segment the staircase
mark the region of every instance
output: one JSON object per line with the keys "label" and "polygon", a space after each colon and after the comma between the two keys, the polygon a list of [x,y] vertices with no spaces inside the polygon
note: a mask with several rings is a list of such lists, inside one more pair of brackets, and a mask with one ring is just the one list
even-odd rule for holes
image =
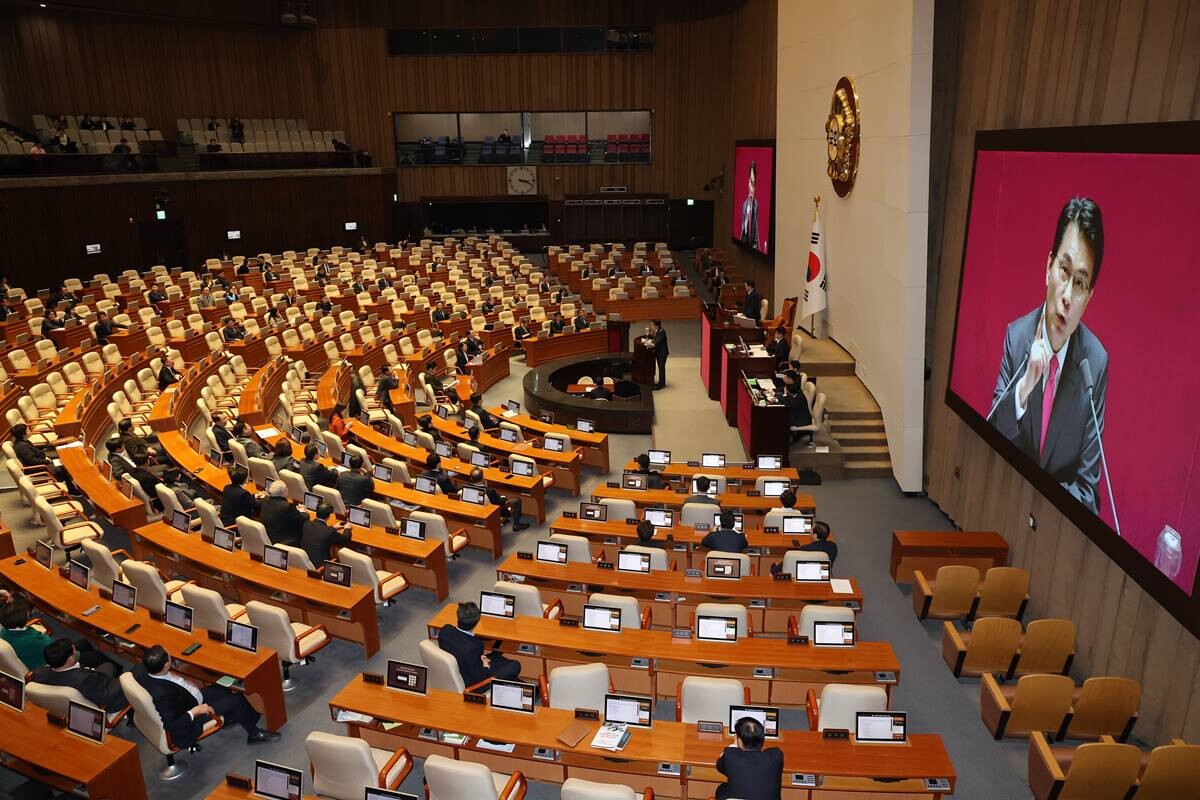
{"label": "staircase", "polygon": [[841,446],[844,458],[845,477],[886,477],[893,475],[882,414],[877,411],[829,409],[828,414],[831,435]]}

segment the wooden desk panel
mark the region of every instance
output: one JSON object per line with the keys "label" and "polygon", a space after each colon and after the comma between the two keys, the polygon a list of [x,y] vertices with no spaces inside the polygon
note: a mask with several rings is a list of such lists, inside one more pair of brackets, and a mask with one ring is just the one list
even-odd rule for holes
{"label": "wooden desk panel", "polygon": [[583,463],[589,466],[598,467],[604,474],[609,472],[609,458],[608,433],[587,433],[562,425],[542,422],[523,412],[512,416],[505,416],[505,408],[497,406],[487,409],[497,418],[514,424],[541,437],[550,432],[558,432],[570,436],[573,445],[583,452]]}
{"label": "wooden desk panel", "polygon": [[510,373],[510,354],[507,349],[491,347],[483,355],[482,361],[478,364],[468,362],[467,368],[470,375],[476,382],[477,390],[481,394],[503,379],[508,377]]}
{"label": "wooden desk panel", "polygon": [[996,532],[937,531],[907,531],[895,530],[892,537],[890,572],[896,582],[912,582],[914,569],[920,569],[929,578],[933,577],[939,567],[949,565],[961,565],[974,566],[982,572],[994,566],[1006,566],[1008,559],[1008,542]]}
{"label": "wooden desk panel", "polygon": [[[607,314],[619,314],[624,321],[636,321],[656,319],[688,320],[699,318],[701,305],[699,297],[694,295],[688,297],[632,298],[621,300],[607,300]],[[660,291],[672,291],[672,286],[663,286]]]}
{"label": "wooden desk panel", "polygon": [[79,489],[105,518],[120,527],[131,528],[144,524],[146,519],[145,507],[141,500],[128,498],[114,483],[105,479],[96,464],[91,461],[84,447],[74,446],[58,449],[57,454],[65,469]]}
{"label": "wooden desk panel", "polygon": [[[728,460],[725,468],[712,468],[689,464],[685,462],[673,462],[661,467],[650,466],[657,470],[664,479],[690,479],[695,475],[719,476],[726,478],[727,482],[738,482],[752,489],[757,478],[766,477],[785,479],[795,484],[799,481],[798,469],[786,467],[775,470],[761,470],[754,467],[755,462],[748,462],[749,470],[739,461],[736,466],[729,465],[735,462]],[[639,468],[636,461],[631,460],[623,467],[624,471],[634,471]]]}
{"label": "wooden desk panel", "polygon": [[521,341],[526,355],[526,366],[533,367],[553,361],[581,355],[609,352],[609,335],[607,330],[590,330],[579,333],[569,334],[559,334],[540,339],[532,337]]}
{"label": "wooden desk panel", "polygon": [[[522,455],[534,460],[539,466],[552,472],[555,486],[569,491],[575,496],[579,496],[581,489],[581,480],[580,473],[582,461],[582,453],[579,448],[561,453],[534,447],[532,442],[509,443],[492,434],[482,432],[476,445],[485,450],[505,456],[514,454]],[[449,420],[444,420],[435,414],[431,416],[433,427],[448,441],[471,443],[470,437],[462,424]]]}
{"label": "wooden desk panel", "polygon": [[[604,485],[593,488],[591,494],[594,499],[625,499],[633,501],[638,508],[651,507],[681,508],[690,494],[690,489],[682,493],[667,489],[632,490]],[[749,515],[765,515],[767,511],[780,507],[777,498],[739,493],[727,492],[717,496],[722,510],[740,511]],[[806,493],[796,493],[795,510],[809,510],[815,513],[815,503],[812,496]],[[747,524],[754,527],[760,527],[761,523],[756,519],[748,519]]]}

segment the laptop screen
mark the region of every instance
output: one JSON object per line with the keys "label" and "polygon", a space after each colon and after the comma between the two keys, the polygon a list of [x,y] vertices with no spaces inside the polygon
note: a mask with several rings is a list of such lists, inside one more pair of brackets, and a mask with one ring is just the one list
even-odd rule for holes
{"label": "laptop screen", "polygon": [[310,511],[315,511],[321,502],[321,497],[315,493],[309,492],[305,492],[303,499],[303,504],[306,509]]}
{"label": "laptop screen", "polygon": [[112,599],[115,604],[128,610],[133,610],[136,605],[136,596],[137,592],[136,588],[132,585],[119,580],[114,580],[112,587]]}
{"label": "laptop screen", "polygon": [[53,547],[49,543],[42,540],[37,540],[34,549],[34,561],[49,570],[53,565]]}
{"label": "laptop screen", "polygon": [[535,467],[534,463],[526,461],[514,459],[511,463],[512,473],[523,477],[532,477],[534,473]]}
{"label": "laptop screen", "polygon": [[425,522],[409,518],[407,518],[402,521],[400,528],[401,534],[405,537],[423,541],[426,537]]}
{"label": "laptop screen", "polygon": [[349,587],[352,582],[352,566],[329,560],[326,560],[323,564],[324,567],[322,577],[325,582],[345,587]]}
{"label": "laptop screen", "polygon": [[227,551],[233,551],[236,545],[236,538],[234,533],[226,528],[218,527],[214,529],[214,535],[213,544]]}
{"label": "laptop screen", "polygon": [[696,627],[696,634],[698,639],[706,641],[737,642],[737,619],[732,617],[708,616],[697,616]]}
{"label": "laptop screen", "polygon": [[541,411],[539,414],[539,419],[542,423],[549,424],[553,424],[555,419],[554,413],[550,411]]}
{"label": "laptop screen", "polygon": [[255,761],[254,795],[272,800],[300,800],[303,796],[303,773],[299,770],[262,761]]}
{"label": "laptop screen", "polygon": [[350,524],[362,527],[370,527],[371,523],[371,511],[361,506],[349,506],[347,510],[347,517]]}
{"label": "laptop screen", "polygon": [[374,479],[387,483],[392,483],[392,471],[391,467],[385,466],[377,463],[373,468],[373,475]]}
{"label": "laptop screen", "polygon": [[429,494],[436,494],[437,490],[437,484],[435,480],[426,476],[419,476],[415,479],[414,488],[418,491]]}
{"label": "laptop screen", "polygon": [[437,442],[435,445],[435,451],[441,458],[453,458],[453,449],[448,443],[442,442]]}
{"label": "laptop screen", "polygon": [[789,534],[812,533],[812,520],[805,516],[799,515],[789,515],[782,518],[782,532]]}
{"label": "laptop screen", "polygon": [[671,451],[663,450],[652,450],[647,453],[651,465],[660,466],[665,466],[671,463]]}
{"label": "laptop screen", "polygon": [[706,570],[706,576],[711,578],[736,579],[741,577],[741,560],[734,558],[716,557],[710,556],[705,560]]}
{"label": "laptop screen", "polygon": [[68,580],[77,587],[85,590],[89,589],[90,569],[79,562],[73,560],[69,562],[68,573]]}
{"label": "laptop screen", "polygon": [[579,418],[576,422],[576,426],[579,431],[585,433],[594,433],[596,424],[595,421]]}
{"label": "laptop screen", "polygon": [[735,730],[737,721],[745,717],[753,718],[763,726],[765,738],[779,738],[779,721],[780,709],[775,707],[741,706],[729,706],[729,729],[732,734]]}
{"label": "laptop screen", "polygon": [[403,434],[402,440],[405,445],[414,447],[418,446],[418,441],[414,432],[407,432]]}
{"label": "laptop screen", "polygon": [[604,718],[606,722],[624,723],[631,726],[648,728],[652,725],[651,706],[651,698],[631,695],[605,694]]}
{"label": "laptop screen", "polygon": [[70,700],[68,704],[67,729],[72,733],[101,744],[104,740],[105,728],[105,714],[103,710],[86,704]]}
{"label": "laptop screen", "polygon": [[190,528],[191,518],[185,511],[173,510],[171,520],[171,527],[183,533],[188,533]]}
{"label": "laptop screen", "polygon": [[618,552],[617,570],[622,571],[646,573],[650,572],[651,566],[651,559],[650,554],[637,552],[623,551]]}
{"label": "laptop screen", "polygon": [[425,694],[427,687],[427,675],[428,671],[425,666],[394,660],[388,660],[386,680],[386,685],[390,688],[418,694]]}
{"label": "laptop screen", "polygon": [[515,617],[515,596],[495,592],[481,591],[479,605],[481,614],[511,619]]}
{"label": "laptop screen", "polygon": [[607,520],[607,506],[597,503],[580,502],[579,513],[580,518],[595,521],[603,522]]}
{"label": "laptop screen", "polygon": [[528,713],[534,713],[534,707],[535,685],[512,681],[495,679],[490,685],[491,704],[493,708],[497,708]]}
{"label": "laptop screen", "polygon": [[510,443],[516,443],[518,435],[517,431],[503,426],[499,431],[500,439],[505,442]]}
{"label": "laptop screen", "polygon": [[795,565],[795,575],[794,577],[797,582],[821,582],[830,580],[830,574],[829,563],[826,561],[797,561]]}
{"label": "laptop screen", "polygon": [[660,508],[646,508],[644,511],[644,519],[652,524],[656,527],[662,527],[666,528],[673,527],[674,523],[674,514],[673,510]]}
{"label": "laptop screen", "polygon": [[560,453],[564,451],[564,442],[560,439],[549,437],[543,438],[543,449],[553,452],[558,452]]}
{"label": "laptop screen", "polygon": [[561,543],[550,541],[538,541],[536,548],[536,559],[539,561],[562,564],[567,563],[568,557],[568,549],[567,545]]}
{"label": "laptop screen", "polygon": [[590,605],[584,605],[583,628],[590,630],[596,630],[610,632],[617,632],[621,630],[621,609]]}
{"label": "laptop screen", "polygon": [[484,505],[487,499],[485,490],[477,486],[471,486],[467,485],[462,487],[461,492],[461,499],[466,502],[478,505]]}
{"label": "laptop screen", "polygon": [[515,414],[520,412],[520,403],[516,401],[510,400],[506,402],[506,409],[510,412]]}
{"label": "laptop screen", "polygon": [[763,482],[762,495],[768,497],[779,497],[783,492],[789,488],[789,482],[785,480],[769,480]]}
{"label": "laptop screen", "polygon": [[164,620],[166,624],[177,628],[187,632],[191,632],[193,628],[193,608],[167,600],[165,603],[165,611]]}
{"label": "laptop screen", "polygon": [[366,787],[364,800],[419,800],[417,795],[407,793],[376,788]]}
{"label": "laptop screen", "polygon": [[257,652],[258,636],[258,628],[252,625],[232,620],[226,620],[226,643],[231,646],[251,652]]}
{"label": "laptop screen", "polygon": [[813,644],[821,646],[837,646],[848,647],[855,645],[855,624],[851,622],[825,621],[815,621],[813,631]]}
{"label": "laptop screen", "polygon": [[646,490],[648,485],[648,476],[644,474],[627,472],[623,474],[622,481],[622,486],[627,489],[636,490]]}
{"label": "laptop screen", "polygon": [[759,455],[756,459],[756,467],[760,470],[776,470],[782,468],[782,457],[777,455]]}
{"label": "laptop screen", "polygon": [[263,563],[269,566],[283,570],[288,570],[288,552],[278,547],[268,545],[264,547],[264,556]]}
{"label": "laptop screen", "polygon": [[0,703],[19,711],[23,711],[24,701],[24,680],[13,676],[5,672],[0,672]]}
{"label": "laptop screen", "polygon": [[488,467],[490,462],[488,455],[481,451],[471,452],[471,458],[470,460],[472,465],[484,468]]}
{"label": "laptop screen", "polygon": [[349,468],[351,459],[352,459],[354,454],[348,451],[343,451],[340,462],[341,466]]}
{"label": "laptop screen", "polygon": [[856,712],[856,740],[860,742],[883,743],[904,743],[907,737],[906,712],[884,711],[886,712]]}
{"label": "laptop screen", "polygon": [[725,454],[721,453],[703,453],[701,461],[702,467],[709,468],[725,468]]}

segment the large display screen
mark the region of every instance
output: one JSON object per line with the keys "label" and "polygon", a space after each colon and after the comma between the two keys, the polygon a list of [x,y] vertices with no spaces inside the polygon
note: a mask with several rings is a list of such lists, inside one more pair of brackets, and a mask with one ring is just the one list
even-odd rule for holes
{"label": "large display screen", "polygon": [[731,236],[734,241],[747,248],[769,257],[773,254],[773,220],[775,142],[735,142],[735,156],[732,180],[732,195],[733,199]]}
{"label": "large display screen", "polygon": [[[1200,386],[1200,333],[1194,301],[1200,294],[1200,211],[1195,188],[1200,185],[1200,128],[1189,122],[1191,136],[1172,125],[980,133],[977,145],[947,401],[1075,522],[1161,601],[1177,590],[1193,595],[1200,545],[1200,417],[1193,410]],[[1177,608],[1183,596],[1167,597]]]}

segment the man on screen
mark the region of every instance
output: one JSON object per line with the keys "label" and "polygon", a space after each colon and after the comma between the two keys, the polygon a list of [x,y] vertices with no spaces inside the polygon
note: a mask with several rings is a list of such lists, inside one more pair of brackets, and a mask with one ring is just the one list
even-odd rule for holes
{"label": "man on screen", "polygon": [[[1075,196],[1064,205],[1057,222],[1053,247],[1047,256],[1045,303],[1007,326],[1003,356],[993,396],[992,422],[998,430],[1033,459],[1075,497],[1095,513],[1099,514],[1100,438],[1104,424],[1107,359],[1105,348],[1081,320],[1098,280],[1104,249],[1104,237],[1101,211],[1093,200]],[[1094,382],[1095,424],[1089,404],[1088,387],[1080,364],[1087,359]]]}
{"label": "man on screen", "polygon": [[755,161],[750,161],[747,183],[747,196],[743,203],[741,214],[740,234],[739,238],[745,244],[754,248],[758,248],[758,202],[755,195],[757,166]]}

